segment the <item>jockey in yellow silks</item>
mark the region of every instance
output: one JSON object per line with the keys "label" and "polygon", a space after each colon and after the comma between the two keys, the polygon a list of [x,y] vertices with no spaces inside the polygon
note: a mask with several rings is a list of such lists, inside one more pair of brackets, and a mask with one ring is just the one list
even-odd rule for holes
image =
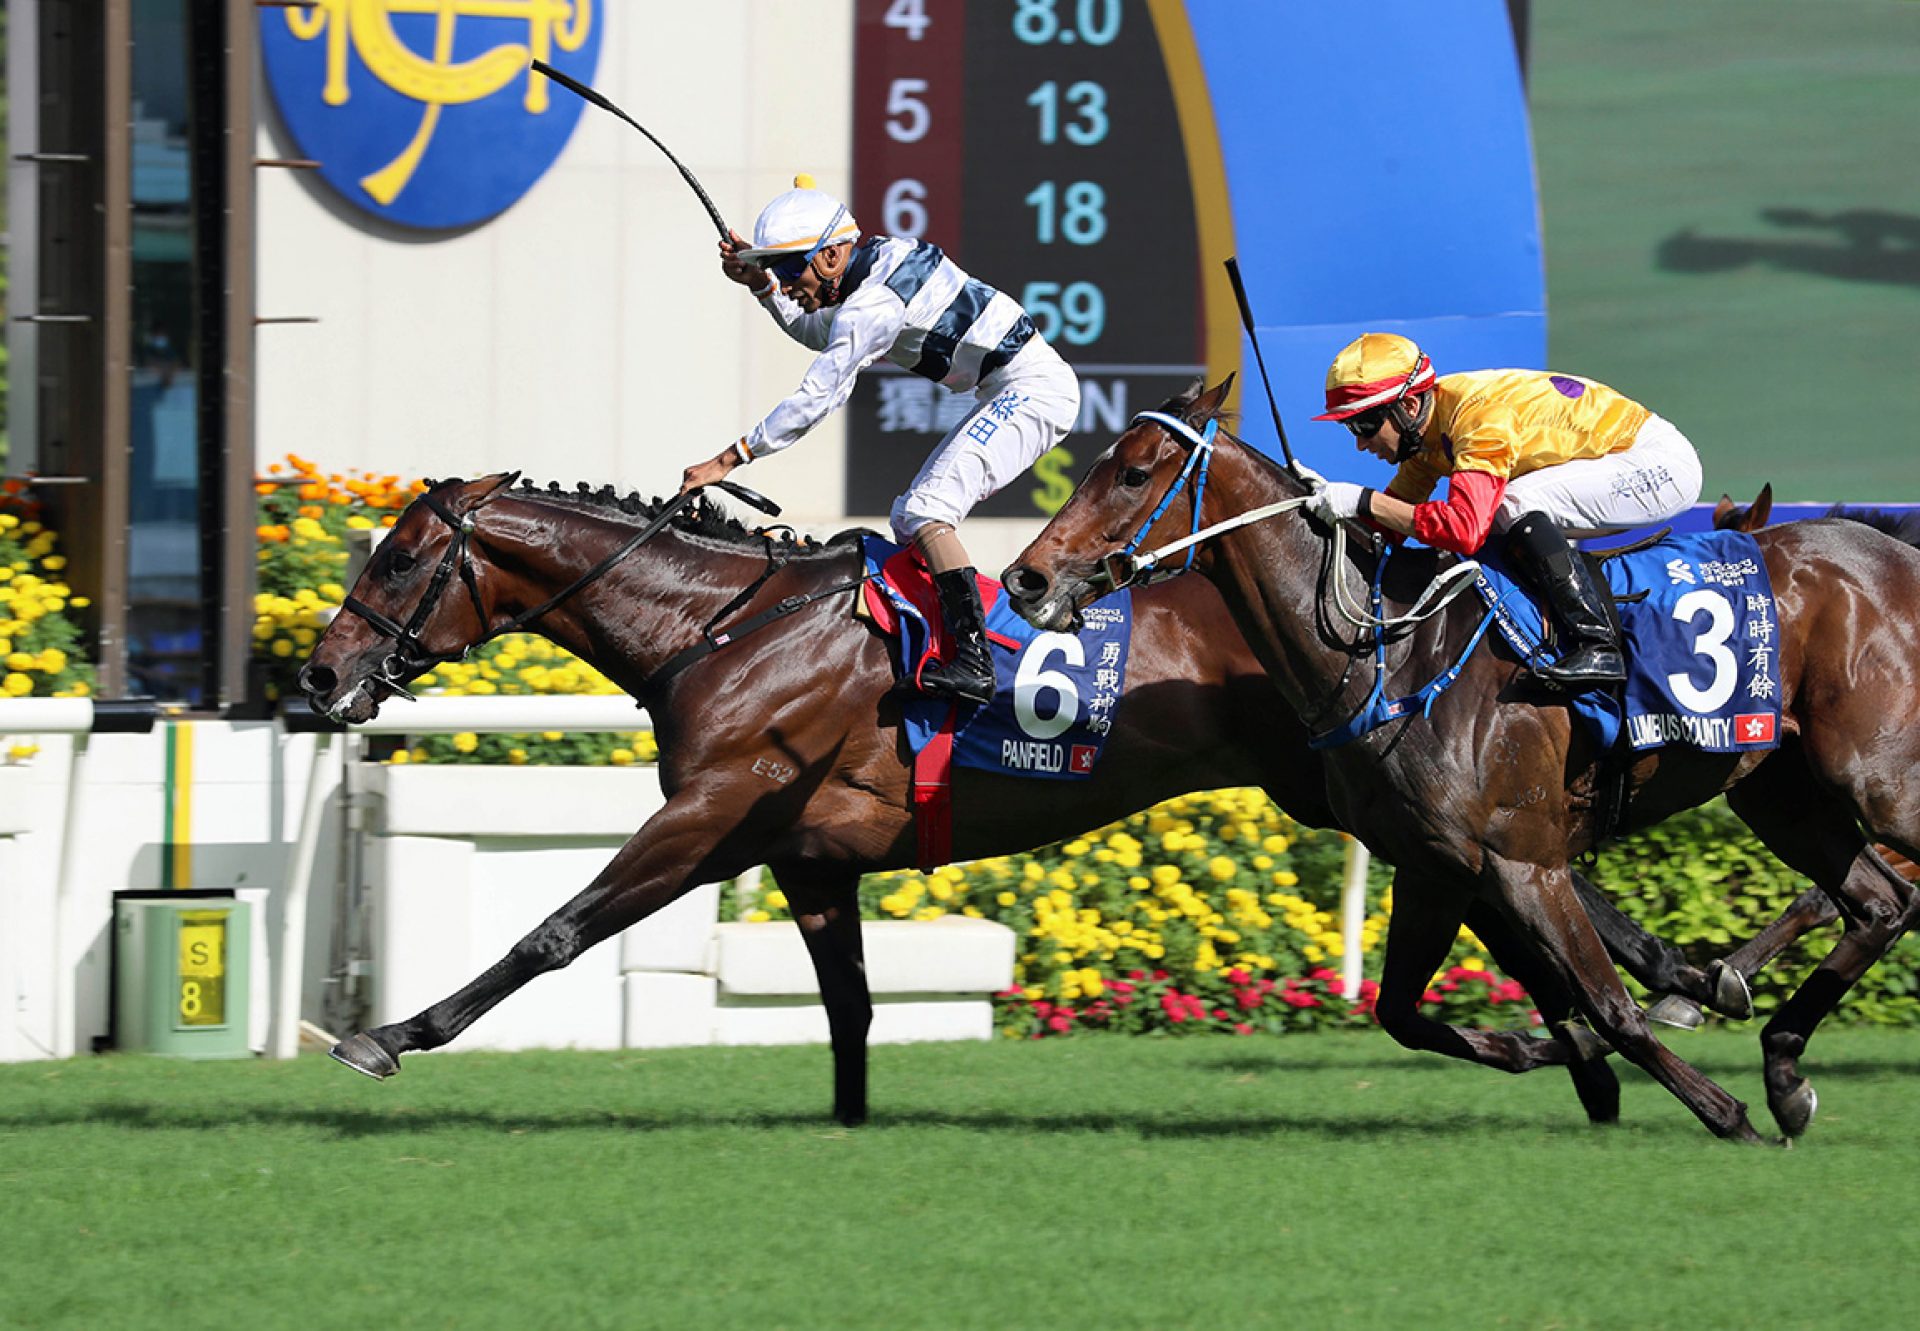
{"label": "jockey in yellow silks", "polygon": [[[1332,482],[1316,497],[1315,510],[1328,520],[1353,517],[1464,555],[1476,554],[1495,530],[1505,533],[1505,550],[1515,569],[1542,591],[1567,647],[1559,662],[1536,669],[1549,682],[1574,692],[1625,678],[1606,600],[1567,538],[1666,521],[1691,506],[1699,496],[1703,470],[1693,447],[1673,425],[1622,394],[1592,380],[1544,371],[1505,369],[1437,375],[1430,359],[1411,341],[1395,334],[1367,333],[1339,351],[1326,378],[1324,420],[1338,420],[1354,434],[1357,447],[1399,467],[1384,493],[1344,482]],[[1429,499],[1442,477],[1449,480],[1445,499]]]}

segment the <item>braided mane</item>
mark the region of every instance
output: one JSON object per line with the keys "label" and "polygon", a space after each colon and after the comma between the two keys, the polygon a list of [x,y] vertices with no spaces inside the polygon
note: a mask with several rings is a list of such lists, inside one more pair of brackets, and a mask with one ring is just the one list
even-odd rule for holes
{"label": "braided mane", "polygon": [[[704,494],[678,512],[670,524],[675,531],[702,538],[732,549],[762,553],[769,537],[777,551],[790,557],[839,551],[858,544],[866,529],[847,529],[822,542],[809,535],[794,536],[788,528],[750,528],[715,502],[712,494]],[[660,497],[644,498],[634,491],[621,496],[611,484],[595,489],[586,482],[577,482],[573,490],[563,490],[559,482],[549,482],[543,487],[526,480],[503,494],[625,520],[637,527],[655,519],[668,501]],[[453,480],[438,484],[460,484]]]}

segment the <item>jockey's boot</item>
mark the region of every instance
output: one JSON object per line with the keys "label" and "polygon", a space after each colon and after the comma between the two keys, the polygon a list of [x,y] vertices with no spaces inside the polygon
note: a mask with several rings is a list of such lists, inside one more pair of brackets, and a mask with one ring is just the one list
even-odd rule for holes
{"label": "jockey's boot", "polygon": [[984,630],[984,615],[972,566],[932,574],[940,609],[952,649],[950,660],[929,660],[919,672],[918,685],[922,693],[985,705],[992,701],[995,685],[994,674]]}
{"label": "jockey's boot", "polygon": [[1608,593],[1596,585],[1586,562],[1574,549],[1558,526],[1540,512],[1527,514],[1508,531],[1507,551],[1515,567],[1544,594],[1564,647],[1559,661],[1534,668],[1534,674],[1558,688],[1575,693],[1625,680],[1624,661],[1609,613]]}

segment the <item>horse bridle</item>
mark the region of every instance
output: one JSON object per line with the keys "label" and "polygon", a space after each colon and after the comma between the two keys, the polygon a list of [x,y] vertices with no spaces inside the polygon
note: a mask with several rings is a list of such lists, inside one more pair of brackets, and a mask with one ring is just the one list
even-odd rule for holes
{"label": "horse bridle", "polygon": [[[1106,583],[1108,591],[1165,580],[1190,570],[1198,543],[1215,536],[1307,504],[1320,479],[1289,462],[1289,472],[1310,486],[1309,494],[1263,506],[1202,529],[1201,514],[1209,466],[1219,428],[1217,419],[1209,419],[1201,431],[1177,416],[1157,411],[1141,411],[1130,420],[1128,429],[1143,423],[1159,425],[1187,449],[1188,457],[1180,472],[1139,530],[1122,548],[1103,557],[1092,581]],[[1194,477],[1190,535],[1144,554],[1136,553],[1150,530]],[[1179,568],[1160,569],[1160,561],[1183,550],[1188,554]]]}
{"label": "horse bridle", "polygon": [[[490,630],[470,555],[470,541],[477,529],[476,514],[515,478],[511,478],[502,486],[483,496],[458,518],[432,493],[423,493],[418,500],[454,531],[420,603],[404,625],[350,594],[343,599],[342,608],[360,617],[395,644],[371,678],[397,696],[413,699],[403,683],[441,663],[464,658],[476,648],[497,637],[520,631],[602,576],[670,523],[700,492],[703,486],[682,492],[666,502],[653,519],[592,568],[539,605]],[[434,612],[456,568],[469,593],[481,634],[458,651],[434,653],[425,650],[419,635]],[[778,505],[737,482],[720,481],[713,484],[775,517],[780,513]]]}

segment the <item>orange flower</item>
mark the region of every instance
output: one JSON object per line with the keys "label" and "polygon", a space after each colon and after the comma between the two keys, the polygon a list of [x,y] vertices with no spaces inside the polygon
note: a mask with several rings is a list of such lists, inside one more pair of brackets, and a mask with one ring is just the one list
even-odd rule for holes
{"label": "orange flower", "polygon": [[270,496],[276,493],[280,487],[276,484],[268,482],[256,483],[254,487],[256,494],[264,496]]}
{"label": "orange flower", "polygon": [[317,519],[324,515],[325,509],[318,505],[302,505],[297,510],[297,515],[310,518]]}

